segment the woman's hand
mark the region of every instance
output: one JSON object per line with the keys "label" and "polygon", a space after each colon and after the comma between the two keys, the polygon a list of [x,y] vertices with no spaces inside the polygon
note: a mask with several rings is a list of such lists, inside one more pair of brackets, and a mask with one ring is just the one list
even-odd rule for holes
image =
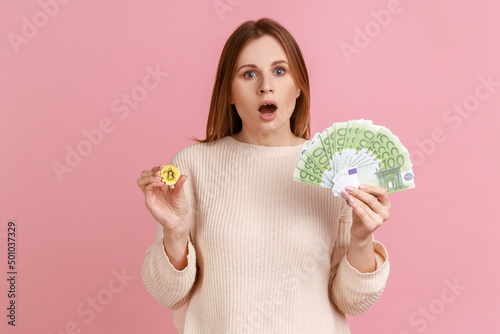
{"label": "woman's hand", "polygon": [[388,194],[385,188],[366,184],[367,185],[360,185],[359,189],[354,187],[347,187],[343,192],[343,196],[348,199],[352,209],[352,217],[353,223],[351,229],[351,238],[355,238],[357,240],[366,240],[367,238],[371,238],[372,233],[386,221],[390,216],[389,211],[391,207]]}
{"label": "woman's hand", "polygon": [[150,170],[146,170],[141,173],[141,177],[137,181],[138,185],[145,195],[145,204],[147,208],[158,222],[163,226],[165,231],[173,234],[182,233],[188,233],[189,229],[187,218],[189,211],[189,207],[187,203],[183,185],[187,178],[187,175],[181,175],[175,185],[171,186],[164,183],[160,175],[160,170],[164,165],[154,167]]}

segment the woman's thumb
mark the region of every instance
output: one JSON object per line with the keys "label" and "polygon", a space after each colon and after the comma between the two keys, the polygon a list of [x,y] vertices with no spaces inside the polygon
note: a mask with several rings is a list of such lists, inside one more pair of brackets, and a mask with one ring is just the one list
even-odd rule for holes
{"label": "woman's thumb", "polygon": [[178,197],[185,198],[184,185],[185,181],[187,180],[187,176],[183,174],[182,174],[177,181],[174,186],[174,193],[176,197]]}

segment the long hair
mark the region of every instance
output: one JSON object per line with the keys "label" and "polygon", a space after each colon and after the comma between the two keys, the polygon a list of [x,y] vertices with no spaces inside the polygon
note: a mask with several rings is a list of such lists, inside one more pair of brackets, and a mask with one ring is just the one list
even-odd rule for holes
{"label": "long hair", "polygon": [[208,143],[238,132],[242,129],[242,121],[237,112],[235,106],[230,103],[229,97],[232,83],[236,69],[236,61],[242,49],[251,41],[265,35],[269,35],[275,38],[283,48],[290,64],[291,73],[301,93],[296,102],[295,108],[290,120],[291,131],[297,136],[306,139],[310,139],[310,95],[309,80],[306,66],[298,45],[292,35],[282,26],[274,20],[267,18],[262,18],[257,21],[246,21],[235,30],[226,42],[221,54],[217,70],[211,101],[206,130],[206,140],[201,140],[194,137],[190,139],[199,142]]}

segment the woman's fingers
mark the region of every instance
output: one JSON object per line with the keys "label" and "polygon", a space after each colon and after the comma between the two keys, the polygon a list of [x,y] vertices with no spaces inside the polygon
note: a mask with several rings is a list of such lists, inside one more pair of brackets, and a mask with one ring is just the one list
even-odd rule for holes
{"label": "woman's fingers", "polygon": [[350,202],[353,209],[358,215],[362,220],[367,220],[365,219],[371,220],[377,223],[378,224],[380,224],[384,221],[381,221],[381,217],[362,201],[354,197],[349,197],[349,202]]}
{"label": "woman's fingers", "polygon": [[140,188],[144,191],[149,184],[157,183],[164,184],[161,180],[161,178],[150,175],[151,176],[145,176],[138,179],[137,182]]}
{"label": "woman's fingers", "polygon": [[165,164],[160,166],[156,166],[154,167],[150,170],[146,170],[142,171],[141,176],[141,177],[152,176],[160,175],[160,173],[159,173]]}
{"label": "woman's fingers", "polygon": [[157,177],[160,177],[160,172],[164,165],[160,165],[162,166],[156,166],[154,167],[150,170],[145,170],[141,172],[141,176],[142,177],[137,180],[138,185],[143,189],[147,184],[148,183],[157,181],[157,180],[153,178]]}
{"label": "woman's fingers", "polygon": [[149,192],[153,190],[155,188],[166,186],[166,184],[160,181],[161,182],[153,182],[146,185],[144,189],[146,191],[144,192]]}
{"label": "woman's fingers", "polygon": [[175,187],[172,185],[168,185],[162,181],[161,170],[165,165],[161,165],[141,172],[141,176],[136,182],[145,196],[145,204],[147,208],[158,222],[170,230],[176,230],[188,228],[185,222],[185,217],[189,212],[189,208],[185,198],[183,186],[187,177],[188,176],[182,175]]}
{"label": "woman's fingers", "polygon": [[364,189],[362,189],[363,191],[374,195],[377,196],[378,200],[383,205],[390,209],[391,206],[389,198],[389,194],[388,194],[386,189],[382,187],[367,184],[363,184]]}
{"label": "woman's fingers", "polygon": [[353,187],[346,187],[346,192],[359,200],[365,205],[371,209],[375,213],[380,215],[384,221],[390,218],[389,210],[390,208],[390,202],[385,188],[371,185],[362,185],[366,187],[364,189],[360,189]]}
{"label": "woman's fingers", "polygon": [[345,190],[348,194],[362,201],[368,205],[373,211],[377,211],[377,212],[381,210],[382,204],[376,199],[378,198],[371,195],[371,194],[354,187],[346,187]]}
{"label": "woman's fingers", "polygon": [[159,172],[164,165],[153,167],[150,171],[146,170],[141,173],[141,177],[136,181],[140,188],[146,196],[150,195],[156,188],[164,194],[161,196],[168,196],[169,192],[175,198],[181,199],[185,199],[184,189],[183,185],[188,177],[185,175],[181,175],[179,179],[175,185],[168,185],[163,182]]}
{"label": "woman's fingers", "polygon": [[153,172],[157,172],[162,170],[161,169],[166,165],[162,165],[154,167],[150,170]]}
{"label": "woman's fingers", "polygon": [[365,218],[372,220],[376,220],[378,221],[380,217],[377,216],[377,213],[362,200],[354,196],[353,196],[345,190],[343,192],[343,196],[348,200],[352,208],[358,215],[362,220],[365,220]]}
{"label": "woman's fingers", "polygon": [[351,228],[351,235],[359,239],[365,239],[370,236],[373,232],[383,224],[383,220],[381,216],[373,212],[365,203],[358,199],[354,197],[350,196],[349,201],[352,207],[353,219],[353,224]]}
{"label": "woman's fingers", "polygon": [[187,180],[187,176],[183,174],[181,174],[175,185],[171,185],[174,187],[174,194],[179,194],[183,196],[184,196],[183,186],[185,181]]}
{"label": "woman's fingers", "polygon": [[155,171],[150,170],[146,170],[141,173],[141,177],[145,177],[155,175]]}

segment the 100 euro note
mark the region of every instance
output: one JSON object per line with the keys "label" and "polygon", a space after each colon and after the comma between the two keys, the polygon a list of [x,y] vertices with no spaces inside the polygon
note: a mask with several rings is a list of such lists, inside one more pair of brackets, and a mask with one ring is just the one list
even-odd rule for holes
{"label": "100 euro note", "polygon": [[369,120],[355,120],[346,122],[336,123],[326,129],[321,133],[316,133],[312,139],[304,143],[302,152],[292,178],[297,181],[320,186],[331,189],[335,195],[343,197],[341,193],[346,186],[351,185],[356,187],[360,184],[369,184],[386,188],[388,193],[414,188],[414,176],[408,150],[402,145],[398,138],[388,129],[382,126],[375,125]]}

